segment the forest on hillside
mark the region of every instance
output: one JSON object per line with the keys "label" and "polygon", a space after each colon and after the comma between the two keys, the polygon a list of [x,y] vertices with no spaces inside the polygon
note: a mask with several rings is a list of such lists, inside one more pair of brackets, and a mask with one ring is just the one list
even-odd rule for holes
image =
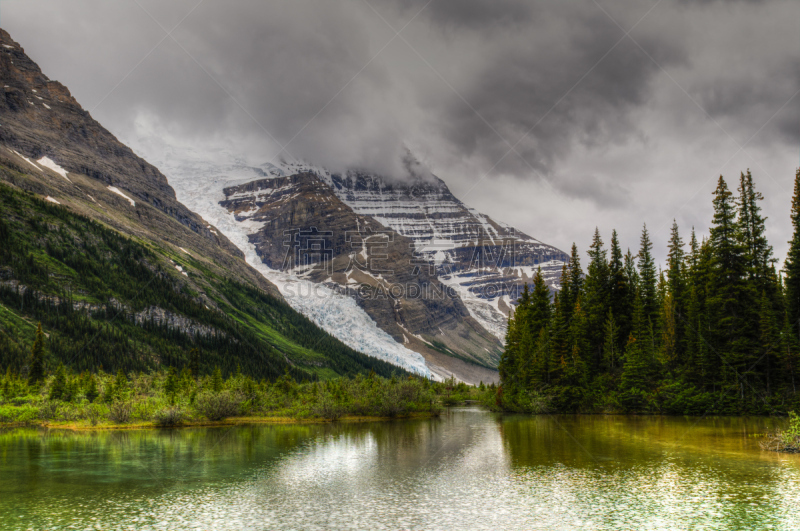
{"label": "forest on hillside", "polygon": [[767,239],[760,202],[763,198],[749,172],[741,174],[735,193],[721,175],[713,195],[713,217],[709,233],[699,239],[693,228],[687,244],[673,221],[665,271],[657,270],[646,225],[642,231],[637,255],[623,252],[615,230],[612,234],[608,250],[596,229],[584,272],[577,247],[573,244],[570,262],[563,267],[561,289],[552,297],[540,274],[536,275],[530,290],[527,285],[508,323],[504,354],[499,367],[502,384],[496,393],[496,405],[504,410],[536,412],[624,412],[702,415],[707,414],[781,414],[800,406],[797,390],[800,359],[800,169],[796,175],[790,216],[794,231],[785,265],[782,271]]}
{"label": "forest on hillside", "polygon": [[77,372],[150,371],[169,368],[190,368],[196,376],[210,374],[217,367],[226,375],[239,371],[249,376],[274,380],[287,374],[299,381],[333,378],[337,376],[374,373],[387,377],[404,374],[402,369],[349,348],[277,298],[253,286],[213,274],[201,261],[167,248],[123,235],[103,224],[5,184],[0,184],[0,368],[27,375],[38,324],[45,331],[45,366],[50,373],[60,365]]}

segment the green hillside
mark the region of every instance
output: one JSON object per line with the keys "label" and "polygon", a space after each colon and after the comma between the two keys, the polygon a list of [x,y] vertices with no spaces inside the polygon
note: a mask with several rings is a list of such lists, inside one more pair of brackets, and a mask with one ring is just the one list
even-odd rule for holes
{"label": "green hillside", "polygon": [[[127,237],[105,225],[0,182],[0,365],[20,371],[26,368],[37,322],[41,322],[47,336],[48,366],[54,367],[61,363],[75,370],[144,371],[165,366],[192,368],[206,374],[218,366],[227,374],[239,369],[248,375],[273,379],[287,372],[297,379],[326,379],[340,375],[373,371],[385,377],[403,370],[355,351],[323,331],[279,299],[259,289],[211,271],[191,255],[148,241]],[[8,166],[0,166],[0,172],[9,176],[17,172]]]}

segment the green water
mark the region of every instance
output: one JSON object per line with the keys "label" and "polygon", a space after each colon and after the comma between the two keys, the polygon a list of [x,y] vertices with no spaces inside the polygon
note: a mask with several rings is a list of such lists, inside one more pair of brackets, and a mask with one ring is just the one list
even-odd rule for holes
{"label": "green water", "polygon": [[800,456],[761,452],[758,436],[782,422],[769,419],[697,419],[642,417],[499,416],[474,408],[456,408],[439,419],[360,424],[316,425],[266,425],[246,427],[93,433],[76,433],[23,429],[0,431],[0,529],[637,529],[800,529]]}

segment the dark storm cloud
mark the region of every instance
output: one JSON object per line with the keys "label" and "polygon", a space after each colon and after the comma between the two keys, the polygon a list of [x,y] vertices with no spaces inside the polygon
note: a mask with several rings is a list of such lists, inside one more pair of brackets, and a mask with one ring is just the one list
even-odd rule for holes
{"label": "dark storm cloud", "polygon": [[[603,218],[615,226],[641,227],[642,218],[663,211],[670,224],[675,212],[696,210],[692,193],[707,200],[703,183],[721,171],[734,177],[748,166],[770,183],[792,174],[800,137],[800,98],[778,111],[800,87],[800,59],[796,23],[800,7],[795,0],[647,0],[432,0],[236,0],[228,2],[213,0],[137,0],[168,30],[196,7],[172,35],[151,51],[165,33],[135,1],[79,0],[27,0],[2,3],[2,23],[51,77],[63,81],[91,113],[122,139],[135,140],[142,122],[155,123],[172,137],[203,145],[224,145],[255,160],[266,161],[286,145],[286,153],[337,169],[354,166],[402,176],[405,145],[468,201],[532,234],[544,225],[552,233],[541,236],[563,247],[591,231]],[[506,207],[521,187],[543,198],[539,213]],[[568,208],[576,208],[569,227],[552,221]],[[748,152],[730,160],[746,141]]]}
{"label": "dark storm cloud", "polygon": [[515,149],[523,158],[513,153],[505,157],[498,169],[522,175],[530,174],[530,166],[549,174],[552,164],[566,156],[575,141],[594,146],[621,140],[636,134],[636,126],[628,119],[628,112],[647,103],[653,78],[659,71],[658,64],[670,66],[683,62],[687,53],[675,43],[644,34],[640,41],[650,57],[634,43],[624,38],[624,32],[598,9],[580,10],[573,7],[561,10],[558,18],[550,14],[534,22],[528,32],[494,49],[476,71],[463,93],[470,106],[452,98],[442,119],[448,138],[466,153],[479,152],[489,165],[495,164],[518,140],[523,139]]}
{"label": "dark storm cloud", "polygon": [[[103,104],[102,112],[123,128],[133,112],[149,112],[184,136],[270,141],[272,137],[291,154],[338,168],[353,165],[385,171],[399,170],[403,144],[424,143],[429,149],[468,155],[484,172],[499,162],[495,170],[524,177],[550,173],[579,144],[590,146],[627,142],[641,135],[630,113],[647,105],[662,68],[684,67],[692,56],[691,41],[685,41],[681,18],[692,17],[692,2],[686,2],[683,13],[664,1],[627,39],[622,28],[628,29],[654,5],[633,0],[568,2],[515,0],[466,0],[455,2],[416,0],[373,0],[372,4],[361,2],[239,0],[237,2],[203,2],[173,33],[180,46],[168,38]],[[779,99],[783,92],[780,83],[750,85],[752,74],[718,85],[713,77],[697,85],[698,94],[712,115],[742,116],[756,104]],[[123,31],[115,38],[106,24],[98,29],[122,51],[138,45],[137,40],[154,41],[163,31],[134,3],[117,8],[147,32]],[[88,35],[94,8],[106,18],[111,7],[86,0],[49,5],[57,20],[68,21],[78,13]],[[166,29],[172,27],[197,4],[189,1],[170,3],[146,2],[142,4]],[[29,42],[46,47],[50,56],[64,53],[48,42],[47,28],[26,27]],[[70,76],[69,84],[79,94],[94,76]],[[405,42],[398,38],[381,50],[413,16]],[[108,69],[108,53],[96,51],[101,60],[88,68]],[[771,82],[796,70],[786,68],[768,72]],[[120,78],[134,61],[119,61],[114,75]],[[14,3],[11,19],[19,21],[27,7]],[[673,25],[658,26],[658,20],[671,17]],[[30,13],[40,10],[36,0],[30,0]],[[713,9],[713,3],[702,2],[701,12]],[[426,76],[434,81],[415,83]],[[506,155],[513,144],[516,152]]]}

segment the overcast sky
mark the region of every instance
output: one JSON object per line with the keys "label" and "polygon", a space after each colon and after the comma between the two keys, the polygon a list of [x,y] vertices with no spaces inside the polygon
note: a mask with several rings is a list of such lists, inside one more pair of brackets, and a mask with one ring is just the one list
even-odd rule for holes
{"label": "overcast sky", "polygon": [[711,217],[711,193],[721,173],[735,189],[740,171],[750,168],[765,199],[769,238],[782,262],[790,235],[789,212],[793,180],[800,153],[800,4],[795,0],[545,0],[81,0],[4,0],[0,8],[0,23],[52,79],[62,81],[90,113],[123,141],[132,142],[144,130],[204,146],[220,146],[240,152],[252,162],[265,162],[283,153],[336,169],[359,167],[397,174],[402,146],[407,146],[466,203],[566,251],[575,240],[584,254],[596,225],[607,240],[614,227],[635,253],[642,224],[647,222],[662,261],[672,219],[676,218],[687,240],[692,225],[705,234]]}

